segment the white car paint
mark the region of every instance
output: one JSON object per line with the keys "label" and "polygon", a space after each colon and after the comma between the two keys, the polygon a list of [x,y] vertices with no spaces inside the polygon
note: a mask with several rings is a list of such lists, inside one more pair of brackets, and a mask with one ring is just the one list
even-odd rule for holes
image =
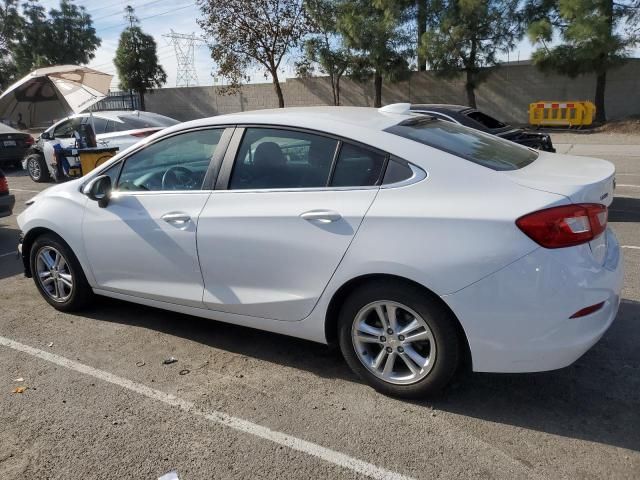
{"label": "white car paint", "polygon": [[[325,323],[331,300],[344,284],[363,275],[387,274],[415,281],[438,295],[458,318],[471,350],[474,371],[521,372],[561,368],[575,361],[603,335],[617,313],[623,276],[619,247],[610,229],[600,243],[604,250],[597,254],[589,244],[551,250],[541,247],[517,228],[514,220],[531,212],[576,201],[601,202],[605,193],[611,196],[614,168],[609,162],[540,152],[537,161],[517,171],[496,171],[383,130],[412,117],[408,114],[361,108],[314,107],[250,112],[193,121],[163,130],[122,153],[86,177],[52,187],[34,198],[34,202],[17,220],[24,234],[45,227],[59,234],[75,252],[95,293],[171,310],[326,343]],[[204,126],[281,125],[325,132],[376,147],[412,163],[423,174],[412,181],[378,187],[253,190],[214,190],[183,192],[116,192],[108,208],[101,209],[81,192],[83,185],[133,152],[174,133]],[[318,210],[340,213],[342,221],[318,225],[300,217],[303,213]],[[603,300],[604,309],[576,320],[568,318],[579,309]],[[187,225],[171,225],[161,219],[164,214],[183,213],[191,217]]]}

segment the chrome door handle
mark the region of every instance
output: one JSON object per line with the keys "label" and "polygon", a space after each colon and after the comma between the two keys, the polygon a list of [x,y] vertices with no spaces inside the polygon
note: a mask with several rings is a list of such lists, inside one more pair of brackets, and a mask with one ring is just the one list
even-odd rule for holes
{"label": "chrome door handle", "polygon": [[161,217],[164,221],[171,224],[180,225],[185,225],[191,220],[190,216],[184,213],[167,213]]}
{"label": "chrome door handle", "polygon": [[331,223],[339,220],[343,217],[338,213],[333,211],[325,210],[313,210],[301,214],[300,217],[308,221],[315,221],[319,223]]}

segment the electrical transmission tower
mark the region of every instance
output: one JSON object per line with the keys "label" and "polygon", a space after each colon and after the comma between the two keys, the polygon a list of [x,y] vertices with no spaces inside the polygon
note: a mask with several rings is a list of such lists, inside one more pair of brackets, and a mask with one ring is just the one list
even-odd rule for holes
{"label": "electrical transmission tower", "polygon": [[198,86],[198,80],[195,65],[195,49],[196,45],[204,42],[193,33],[189,35],[177,33],[172,30],[170,34],[164,34],[163,37],[167,38],[169,45],[173,46],[176,55],[177,63],[176,87]]}

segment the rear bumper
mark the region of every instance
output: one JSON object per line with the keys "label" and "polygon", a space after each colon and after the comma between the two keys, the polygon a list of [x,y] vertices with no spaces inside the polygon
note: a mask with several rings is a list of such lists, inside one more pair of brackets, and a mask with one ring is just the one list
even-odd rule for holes
{"label": "rear bumper", "polygon": [[29,146],[24,148],[0,148],[0,164],[7,164],[22,161],[29,149]]}
{"label": "rear bumper", "polygon": [[[456,293],[443,297],[458,317],[467,335],[471,351],[474,371],[491,372],[530,372],[552,370],[570,365],[594,345],[609,328],[617,314],[623,282],[623,268],[619,245],[613,233],[607,230],[608,249],[604,264],[598,264],[593,258],[589,245],[553,250],[540,248],[503,269]],[[574,319],[568,318],[582,308],[605,301],[601,309],[589,315]]]}
{"label": "rear bumper", "polygon": [[0,196],[0,217],[11,216],[13,208],[15,204],[15,196],[8,194],[10,195],[4,195]]}

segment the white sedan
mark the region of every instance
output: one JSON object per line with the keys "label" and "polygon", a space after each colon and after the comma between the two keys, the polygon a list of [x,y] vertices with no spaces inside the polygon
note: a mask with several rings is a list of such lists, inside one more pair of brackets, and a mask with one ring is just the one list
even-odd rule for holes
{"label": "white sedan", "polygon": [[465,359],[479,372],[530,372],[562,368],[572,363],[597,342],[611,324],[618,310],[623,274],[619,246],[607,223],[607,208],[613,197],[615,167],[607,161],[540,152],[461,126],[409,112],[405,103],[379,109],[338,107],[294,108],[227,115],[180,124],[147,138],[83,178],[49,188],[29,201],[30,206],[17,218],[23,233],[20,246],[26,271],[48,303],[64,312],[85,307],[96,294],[325,343],[338,343],[347,362],[362,379],[384,393],[409,397],[423,396],[444,386]]}

